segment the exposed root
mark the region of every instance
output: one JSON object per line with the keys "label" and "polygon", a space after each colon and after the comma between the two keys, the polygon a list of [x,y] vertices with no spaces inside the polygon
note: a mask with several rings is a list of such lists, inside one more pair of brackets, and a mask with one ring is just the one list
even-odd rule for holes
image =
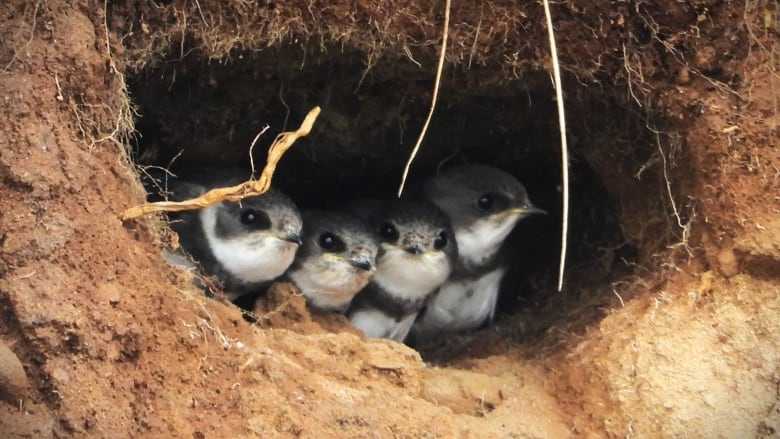
{"label": "exposed root", "polygon": [[255,146],[259,138],[270,128],[269,125],[265,125],[258,133],[254,138],[250,146],[249,151],[249,156],[251,168],[251,174],[253,178],[256,172],[254,161],[253,152]]}
{"label": "exposed root", "polygon": [[277,137],[269,149],[267,161],[260,177],[256,180],[252,180],[230,187],[213,189],[199,197],[179,202],[165,201],[145,204],[128,208],[122,215],[123,220],[132,219],[152,212],[192,210],[205,207],[224,200],[233,201],[238,201],[248,196],[260,195],[266,192],[270,187],[272,178],[277,164],[286,151],[291,147],[296,140],[309,134],[315,121],[321,110],[320,107],[314,107],[307,115],[299,128],[295,131],[282,132]]}
{"label": "exposed root", "polygon": [[42,0],[38,0],[35,4],[32,16],[32,21],[29,38],[25,44],[21,47],[16,49],[10,61],[6,65],[3,70],[7,72],[16,60],[18,55],[21,50],[26,48],[32,43],[34,36],[37,24],[37,19],[38,11]]}
{"label": "exposed root", "polygon": [[667,159],[662,147],[660,137],[660,132],[648,127],[655,135],[658,150],[662,163],[662,169],[666,190],[676,223],[681,231],[680,241],[676,244],[670,247],[671,248],[682,246],[686,251],[690,257],[693,257],[693,253],[688,243],[690,237],[691,225],[695,216],[695,211],[692,211],[692,216],[687,223],[683,223],[677,204],[672,193],[671,182],[669,177]]}
{"label": "exposed root", "polygon": [[[165,199],[167,200],[171,193],[168,186],[168,177],[177,177],[170,169],[174,161],[180,157],[184,150],[180,150],[170,161],[167,166],[141,165],[136,165],[138,172],[142,173],[148,177],[149,182],[157,188],[157,193]],[[158,182],[158,179],[149,174],[148,169],[157,169],[163,172],[164,178],[162,185]]]}
{"label": "exposed root", "polygon": [[681,67],[685,68],[689,72],[707,81],[717,89],[723,92],[742,98],[741,94],[724,82],[716,80],[698,70],[687,62],[683,53],[670,42],[670,38],[662,38],[660,35],[659,26],[652,17],[642,13],[637,5],[637,12],[639,17],[644,21],[645,25],[651,32],[653,40],[662,45],[667,52],[678,62]]}
{"label": "exposed root", "polygon": [[644,83],[644,78],[641,69],[641,64],[638,64],[639,70],[632,68],[629,62],[629,56],[627,52],[625,44],[622,45],[624,68],[627,74],[627,85],[628,91],[631,97],[637,104],[641,109],[642,103],[634,92],[633,88],[635,81],[632,75],[638,76],[639,83]]}

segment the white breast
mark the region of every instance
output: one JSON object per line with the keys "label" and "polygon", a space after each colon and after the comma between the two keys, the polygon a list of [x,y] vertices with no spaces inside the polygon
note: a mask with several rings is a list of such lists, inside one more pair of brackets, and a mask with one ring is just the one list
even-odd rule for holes
{"label": "white breast", "polygon": [[227,272],[242,282],[247,283],[260,283],[272,280],[283,274],[293,261],[298,245],[263,232],[258,232],[234,239],[222,239],[216,236],[215,232],[216,220],[216,205],[201,210],[200,216],[202,227],[211,251],[215,258]]}
{"label": "white breast", "polygon": [[372,271],[357,270],[344,260],[335,260],[325,256],[307,258],[299,269],[288,272],[290,278],[298,287],[304,295],[316,307],[324,310],[341,308],[350,302],[354,295],[370,282]]}
{"label": "white breast", "polygon": [[520,214],[505,216],[500,222],[496,222],[496,218],[483,218],[474,223],[471,227],[465,228],[456,228],[455,233],[460,258],[462,259],[466,268],[471,268],[480,266],[496,254],[504,240],[512,230],[520,218]]}
{"label": "white breast", "polygon": [[350,316],[350,321],[352,325],[359,329],[369,338],[386,338],[394,340],[398,342],[403,342],[407,335],[416,317],[417,313],[413,313],[405,317],[399,322],[378,310],[373,309],[359,310]]}
{"label": "white breast", "polygon": [[439,290],[429,303],[423,316],[415,326],[422,332],[428,332],[473,329],[479,326],[484,322],[493,318],[501,280],[505,274],[506,268],[502,267],[475,278],[455,281],[450,279],[442,285]]}
{"label": "white breast", "polygon": [[377,269],[374,275],[374,281],[386,291],[393,296],[401,299],[416,300],[426,296],[445,281],[451,272],[451,268],[446,256],[442,253],[425,253],[414,255],[397,248],[387,248],[385,253],[377,259]]}

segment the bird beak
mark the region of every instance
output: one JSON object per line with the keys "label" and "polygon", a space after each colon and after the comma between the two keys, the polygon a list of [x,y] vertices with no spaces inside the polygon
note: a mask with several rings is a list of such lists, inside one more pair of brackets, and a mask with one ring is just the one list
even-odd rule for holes
{"label": "bird beak", "polygon": [[361,269],[361,270],[370,271],[372,270],[372,265],[370,261],[366,258],[358,257],[357,258],[349,259],[349,263],[355,267]]}
{"label": "bird beak", "polygon": [[405,251],[411,254],[417,255],[422,253],[424,249],[423,249],[422,245],[418,243],[414,243],[405,249]]}
{"label": "bird beak", "polygon": [[517,214],[521,214],[522,216],[526,216],[536,214],[541,214],[546,215],[547,213],[545,210],[529,204],[529,205],[517,208],[511,210],[511,212]]}
{"label": "bird beak", "polygon": [[301,237],[298,233],[292,232],[284,236],[282,239],[289,242],[294,243],[298,245],[302,245],[302,241]]}

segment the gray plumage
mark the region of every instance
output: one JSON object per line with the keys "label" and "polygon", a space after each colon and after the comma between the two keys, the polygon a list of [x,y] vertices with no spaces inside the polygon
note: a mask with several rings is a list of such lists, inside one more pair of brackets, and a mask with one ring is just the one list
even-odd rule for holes
{"label": "gray plumage", "polygon": [[[401,342],[405,339],[414,320],[431,294],[448,277],[457,254],[457,249],[446,215],[434,205],[426,201],[395,200],[382,203],[378,208],[376,202],[367,202],[374,207],[369,211],[370,222],[380,240],[376,271],[371,282],[355,296],[347,314],[352,324],[363,331],[367,337],[392,339]],[[357,203],[358,211],[368,204]]]}
{"label": "gray plumage", "polygon": [[456,166],[429,178],[423,186],[424,196],[443,210],[451,222],[458,245],[458,262],[449,278],[437,291],[416,323],[414,329],[415,335],[448,330],[474,329],[493,319],[501,280],[505,273],[507,265],[501,249],[505,239],[520,219],[531,214],[545,212],[531,204],[524,186],[512,175],[495,167],[478,164]]}
{"label": "gray plumage", "polygon": [[[174,213],[169,216],[171,228],[178,234],[181,249],[194,259],[205,274],[216,277],[230,299],[234,300],[244,294],[257,291],[284,273],[291,263],[301,242],[302,221],[295,203],[280,191],[272,188],[262,195],[247,197],[238,202],[224,201],[201,209]],[[167,182],[170,199],[181,200],[198,196],[215,187],[231,186],[246,180],[234,172],[202,170],[195,180],[174,180]]]}
{"label": "gray plumage", "polygon": [[295,283],[304,295],[310,307],[316,310],[345,312],[355,294],[370,282],[375,268],[378,242],[368,223],[357,216],[334,212],[318,211],[308,211],[303,214],[303,243],[285,276]]}

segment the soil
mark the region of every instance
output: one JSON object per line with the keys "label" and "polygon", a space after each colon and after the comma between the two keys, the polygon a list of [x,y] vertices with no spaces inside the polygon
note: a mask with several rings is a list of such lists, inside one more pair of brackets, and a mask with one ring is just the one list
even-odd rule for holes
{"label": "soil", "polygon": [[293,285],[276,283],[258,303],[250,323],[237,308],[194,287],[192,273],[168,266],[160,250],[173,237],[159,216],[121,222],[122,211],[146,200],[139,178],[145,167],[213,163],[248,165],[247,146],[266,123],[271,127],[254,150],[258,163],[275,133],[295,127],[313,105],[324,106],[314,132],[283,157],[274,180],[304,206],[327,207],[356,196],[392,193],[429,108],[445,6],[417,0],[368,2],[10,1],[0,4],[0,205],[0,437],[724,437],[777,437],[780,431],[780,163],[778,112],[780,10],[775,2],[560,2],[551,5],[564,81],[572,172],[570,250],[564,291],[555,291],[561,211],[557,116],[549,74],[551,67],[543,7],[537,2],[453,2],[446,61],[437,111],[412,173],[412,185],[446,161],[483,161],[504,166],[523,179],[533,200],[551,214],[519,226],[510,243],[519,253],[506,283],[496,323],[484,329],[407,346],[385,340],[366,340],[339,315],[311,315]]}

